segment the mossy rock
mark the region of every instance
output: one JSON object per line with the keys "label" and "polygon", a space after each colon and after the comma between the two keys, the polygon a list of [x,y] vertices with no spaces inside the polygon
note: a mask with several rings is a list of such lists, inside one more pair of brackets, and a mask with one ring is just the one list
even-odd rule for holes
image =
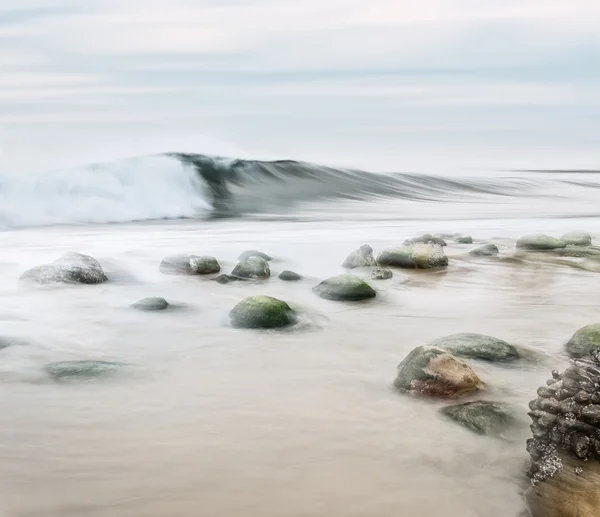
{"label": "mossy rock", "polygon": [[218,276],[215,280],[217,283],[222,284],[227,284],[238,281],[243,280],[241,279],[231,275],[223,274]]}
{"label": "mossy rock", "polygon": [[269,296],[253,296],[245,299],[240,302],[230,311],[229,315],[232,326],[239,328],[247,328],[252,329],[263,328],[268,329],[285,327],[294,324],[296,320],[294,311],[289,306],[286,302]]}
{"label": "mossy rock", "polygon": [[493,244],[487,244],[470,251],[469,254],[476,257],[493,257],[499,255],[499,250],[497,246]]}
{"label": "mossy rock", "polygon": [[516,247],[520,249],[532,251],[548,251],[567,247],[566,243],[559,239],[549,236],[541,234],[534,234],[530,235],[524,236],[517,240]]}
{"label": "mossy rock", "polygon": [[348,256],[342,265],[342,267],[349,269],[353,269],[361,267],[376,266],[376,262],[373,256],[373,249],[368,245],[362,245],[359,249],[354,251]]}
{"label": "mossy rock", "polygon": [[324,299],[338,301],[358,301],[376,297],[376,291],[359,277],[349,274],[342,274],[329,278],[313,288],[314,292]]}
{"label": "mossy rock", "polygon": [[399,364],[397,376],[393,384],[400,392],[408,392],[428,396],[444,398],[457,397],[474,393],[484,385],[468,364],[448,352],[434,346],[420,346],[415,349]]}
{"label": "mossy rock", "polygon": [[149,297],[142,299],[132,305],[132,307],[138,310],[145,311],[158,311],[167,309],[169,307],[169,303],[164,298],[160,297]]}
{"label": "mossy rock", "polygon": [[569,232],[561,236],[560,240],[566,243],[567,246],[590,246],[592,243],[592,238],[590,234],[586,232],[578,231],[572,231],[574,232]]}
{"label": "mossy rock", "polygon": [[237,264],[231,274],[232,276],[244,279],[266,279],[270,277],[270,270],[268,262],[262,258],[257,256],[253,256]]}
{"label": "mossy rock", "polygon": [[402,248],[385,250],[381,252],[377,260],[379,265],[384,266],[403,268],[422,269],[430,269],[446,267],[448,264],[448,259],[441,245],[435,244],[416,244]]}
{"label": "mossy rock", "polygon": [[503,434],[512,427],[516,426],[520,420],[515,415],[515,410],[509,405],[504,403],[487,401],[475,401],[457,405],[447,406],[440,409],[440,413],[458,423],[468,429],[478,434],[492,436],[498,436]]}
{"label": "mossy rock", "polygon": [[216,258],[209,256],[201,256],[186,254],[170,255],[164,258],[159,267],[160,271],[165,274],[180,275],[202,275],[215,274],[220,272],[221,268]]}
{"label": "mossy rock", "polygon": [[447,245],[446,241],[442,237],[429,234],[425,234],[415,238],[404,240],[404,246],[411,246],[415,244],[435,244],[443,247]]}
{"label": "mossy rock", "polygon": [[600,323],[594,324],[582,328],[573,335],[566,345],[567,353],[574,358],[580,358],[588,355],[595,350],[600,349]]}
{"label": "mossy rock", "polygon": [[378,267],[374,269],[369,273],[369,278],[373,279],[374,280],[387,280],[393,278],[393,273],[390,269],[381,267]]}
{"label": "mossy rock", "polygon": [[303,279],[303,277],[297,273],[287,270],[285,270],[279,274],[279,279],[283,281],[299,281]]}
{"label": "mossy rock", "polygon": [[455,238],[455,242],[459,244],[473,244],[473,238],[470,236],[460,236]]}
{"label": "mossy rock", "polygon": [[46,373],[53,379],[58,381],[73,380],[82,380],[107,376],[116,373],[116,371],[126,365],[125,363],[87,360],[77,360],[75,361],[64,361],[49,364],[45,366]]}
{"label": "mossy rock", "polygon": [[517,348],[500,339],[485,335],[474,333],[459,333],[438,339],[430,343],[430,346],[434,346],[447,351],[457,356],[477,359],[494,362],[510,362],[520,359],[520,355]]}

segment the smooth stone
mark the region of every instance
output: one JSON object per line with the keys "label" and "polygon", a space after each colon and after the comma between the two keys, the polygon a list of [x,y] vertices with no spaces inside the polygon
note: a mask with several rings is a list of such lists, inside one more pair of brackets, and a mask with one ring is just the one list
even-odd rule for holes
{"label": "smooth stone", "polygon": [[447,245],[446,241],[443,238],[429,234],[425,234],[411,239],[404,240],[404,246],[411,246],[415,244],[435,244],[443,247]]}
{"label": "smooth stone", "polygon": [[571,357],[578,358],[589,355],[593,350],[600,349],[600,323],[586,326],[578,330],[571,338],[566,345],[566,351]]}
{"label": "smooth stone", "polygon": [[361,267],[376,266],[376,261],[373,255],[373,249],[368,245],[363,245],[357,250],[351,253],[346,259],[342,265],[345,268],[352,269]]}
{"label": "smooth stone", "polygon": [[491,257],[499,255],[499,250],[497,246],[493,244],[486,244],[469,252],[470,256],[483,257]]}
{"label": "smooth stone", "polygon": [[554,253],[559,256],[565,257],[584,258],[596,257],[600,257],[600,249],[596,247],[588,246],[577,246],[569,245],[565,248],[554,250]]}
{"label": "smooth stone", "polygon": [[429,269],[445,267],[448,265],[448,259],[441,245],[435,244],[416,244],[402,248],[385,250],[381,252],[377,260],[379,265],[403,268]]}
{"label": "smooth stone", "polygon": [[164,298],[160,297],[149,297],[140,300],[132,305],[133,308],[144,311],[151,311],[164,310],[168,308],[169,304]]}
{"label": "smooth stone", "polygon": [[376,297],[376,291],[359,277],[349,274],[341,274],[325,280],[313,288],[313,291],[322,298],[337,301],[357,301]]}
{"label": "smooth stone", "polygon": [[457,405],[447,406],[440,409],[440,413],[450,418],[456,422],[476,433],[484,435],[495,436],[500,435],[519,422],[514,415],[514,410],[510,405],[503,403],[487,401],[475,401]]}
{"label": "smooth stone", "polygon": [[479,378],[466,362],[439,348],[431,346],[421,346],[414,349],[398,366],[398,373],[393,385],[400,391],[435,397],[446,398],[466,395],[476,392],[484,385]]}
{"label": "smooth stone", "polygon": [[253,296],[245,299],[240,302],[230,311],[229,315],[232,326],[239,328],[279,328],[291,325],[295,322],[295,315],[293,311],[286,302],[269,296]]}
{"label": "smooth stone", "polygon": [[590,246],[592,243],[592,238],[590,234],[586,232],[578,231],[572,231],[574,232],[569,232],[563,235],[560,239],[568,245],[579,246]]}
{"label": "smooth stone", "polygon": [[303,277],[297,273],[287,270],[285,270],[279,274],[279,279],[283,281],[299,281],[303,279]]}
{"label": "smooth stone", "polygon": [[82,379],[99,377],[113,373],[119,368],[126,365],[124,363],[87,360],[80,360],[76,361],[64,361],[49,364],[45,366],[45,370],[48,375],[55,380]]}
{"label": "smooth stone", "polygon": [[205,275],[218,273],[221,269],[219,263],[214,257],[206,256],[201,256],[186,254],[179,254],[166,257],[162,260],[159,269],[163,274],[182,275]]}
{"label": "smooth stone", "polygon": [[223,274],[222,274],[215,279],[216,282],[220,284],[228,284],[233,282],[240,281],[241,279],[231,275]]}
{"label": "smooth stone", "polygon": [[541,234],[534,234],[521,237],[516,244],[517,249],[521,249],[533,251],[547,251],[566,247],[566,243],[559,239],[549,236]]}
{"label": "smooth stone", "polygon": [[386,268],[378,267],[374,269],[373,269],[369,275],[369,279],[370,278],[374,280],[387,280],[392,278],[393,277],[393,273],[390,269]]}
{"label": "smooth stone", "polygon": [[429,346],[434,346],[458,356],[483,360],[494,362],[508,362],[518,360],[520,357],[518,350],[513,346],[502,340],[490,336],[474,333],[459,333],[438,339],[430,343]]}
{"label": "smooth stone", "polygon": [[231,274],[232,276],[245,279],[266,279],[270,277],[270,270],[268,262],[262,258],[257,256],[253,256],[237,264]]}
{"label": "smooth stone", "polygon": [[64,283],[65,284],[80,284],[93,285],[105,282],[108,279],[99,262],[92,257],[74,252],[68,252],[52,263],[35,267],[23,273],[20,278],[20,282],[27,284],[35,284],[39,285]]}
{"label": "smooth stone", "polygon": [[455,237],[455,242],[459,244],[473,244],[473,238],[470,236],[461,236],[456,238]]}
{"label": "smooth stone", "polygon": [[252,257],[258,257],[268,262],[272,260],[272,257],[262,252],[255,250],[248,250],[243,252],[242,252],[238,258],[238,261],[243,262],[247,260]]}

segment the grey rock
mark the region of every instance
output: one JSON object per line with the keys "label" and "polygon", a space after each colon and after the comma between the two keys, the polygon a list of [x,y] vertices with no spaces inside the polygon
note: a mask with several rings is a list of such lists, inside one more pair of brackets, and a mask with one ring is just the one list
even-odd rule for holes
{"label": "grey rock", "polygon": [[45,366],[46,373],[53,379],[58,381],[71,380],[81,380],[106,376],[114,373],[120,368],[127,365],[125,363],[87,360],[79,360],[77,361],[67,361],[52,363]]}
{"label": "grey rock", "polygon": [[493,244],[487,244],[470,251],[469,254],[476,257],[491,257],[499,255],[499,250],[497,246]]}
{"label": "grey rock", "polygon": [[220,284],[227,284],[238,281],[243,280],[232,275],[222,274],[215,279],[216,282]]}
{"label": "grey rock", "polygon": [[446,241],[443,238],[429,234],[425,234],[414,238],[405,240],[404,246],[411,246],[415,244],[435,244],[443,247],[447,245]]}
{"label": "grey rock", "polygon": [[268,262],[262,258],[257,256],[253,256],[237,264],[231,274],[232,276],[244,279],[266,279],[270,277],[270,270]]}
{"label": "grey rock", "polygon": [[566,248],[566,243],[559,239],[549,236],[541,234],[534,234],[530,235],[524,236],[517,240],[516,248],[519,249],[534,251],[545,251],[563,248]]}
{"label": "grey rock", "polygon": [[574,232],[569,232],[563,235],[560,239],[568,245],[577,246],[590,246],[592,243],[592,238],[590,234],[586,232],[578,231],[572,231]]}
{"label": "grey rock", "polygon": [[566,351],[571,357],[578,358],[588,356],[592,352],[600,349],[600,323],[594,324],[582,328],[573,335],[566,345]]}
{"label": "grey rock", "polygon": [[459,244],[473,244],[473,238],[470,236],[460,236],[455,238],[455,242]]}
{"label": "grey rock", "polygon": [[284,270],[284,271],[280,273],[279,278],[280,279],[284,281],[299,281],[303,279],[303,277],[297,273],[288,270]]}
{"label": "grey rock", "polygon": [[448,264],[448,259],[441,245],[435,244],[417,244],[395,249],[390,249],[382,251],[377,259],[378,265],[404,268],[428,269],[446,267]]}
{"label": "grey rock", "polygon": [[20,282],[24,284],[35,285],[60,284],[83,284],[92,285],[101,283],[107,281],[107,277],[98,261],[92,257],[70,251],[52,263],[35,267],[23,273],[20,278]]}
{"label": "grey rock", "polygon": [[515,411],[510,405],[498,402],[482,401],[475,401],[457,405],[447,406],[440,409],[441,413],[458,423],[476,433],[484,435],[496,436],[501,435],[519,422],[515,415]]}
{"label": "grey rock", "polygon": [[153,311],[164,310],[168,308],[169,304],[164,298],[160,297],[149,297],[138,301],[131,306],[137,310],[148,311]]}
{"label": "grey rock", "polygon": [[243,262],[252,257],[258,257],[268,262],[272,260],[272,257],[262,252],[255,250],[249,250],[242,252],[238,258],[239,262]]}
{"label": "grey rock", "polygon": [[373,256],[373,252],[372,248],[368,245],[362,245],[359,249],[354,251],[347,257],[342,266],[345,268],[352,269],[361,267],[374,266],[377,264]]}
{"label": "grey rock", "polygon": [[502,340],[493,337],[475,333],[459,333],[435,340],[430,344],[458,356],[483,360],[494,362],[508,362],[518,360],[520,356],[518,349]]}
{"label": "grey rock", "polygon": [[313,291],[322,298],[330,300],[341,301],[357,301],[376,297],[376,291],[359,277],[348,274],[342,274],[329,278],[313,288]]}
{"label": "grey rock", "polygon": [[160,264],[159,269],[163,274],[182,275],[200,275],[215,274],[220,272],[220,266],[218,262],[214,257],[206,256],[201,256],[186,254],[178,254],[165,257]]}
{"label": "grey rock", "polygon": [[392,278],[393,277],[393,273],[390,269],[381,267],[377,267],[370,272],[369,277],[374,280],[387,280]]}
{"label": "grey rock", "polygon": [[252,296],[243,300],[234,307],[229,314],[230,320],[233,327],[240,328],[251,328],[249,329],[264,328],[268,329],[285,327],[294,324],[296,320],[295,313],[286,302],[269,296]]}

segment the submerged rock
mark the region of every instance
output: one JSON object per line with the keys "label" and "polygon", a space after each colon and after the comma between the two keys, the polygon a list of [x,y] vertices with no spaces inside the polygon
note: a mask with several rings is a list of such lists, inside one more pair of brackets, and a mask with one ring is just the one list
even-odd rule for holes
{"label": "submerged rock", "polygon": [[379,265],[403,268],[408,268],[427,269],[445,267],[448,265],[448,259],[441,245],[435,244],[416,244],[414,245],[396,249],[390,249],[382,251],[377,260]]}
{"label": "submerged rock", "polygon": [[220,284],[226,284],[242,280],[242,279],[236,277],[231,275],[223,274],[222,274],[215,279],[216,282]]}
{"label": "submerged rock", "polygon": [[496,362],[508,362],[518,360],[520,357],[518,350],[513,346],[502,340],[493,337],[475,333],[459,333],[438,339],[430,343],[430,346],[434,346],[458,356]]}
{"label": "submerged rock", "polygon": [[313,291],[322,298],[337,301],[357,301],[372,298],[376,296],[376,291],[359,277],[349,274],[342,274],[329,278],[313,288]]}
{"label": "submerged rock", "polygon": [[393,273],[390,269],[381,267],[377,267],[370,272],[369,277],[374,280],[387,280],[392,278],[393,277]]}
{"label": "submerged rock", "polygon": [[361,267],[376,266],[376,262],[373,256],[373,249],[368,245],[362,245],[359,249],[354,251],[347,257],[342,266],[345,268],[352,269]]}
{"label": "submerged rock", "polygon": [[114,373],[120,368],[126,365],[125,363],[87,360],[79,360],[75,361],[65,361],[48,364],[44,367],[46,372],[53,380],[62,380],[94,378],[108,375]]}
{"label": "submerged rock", "polygon": [[592,238],[590,234],[586,232],[578,231],[572,231],[574,232],[569,232],[561,236],[560,240],[566,243],[566,245],[579,246],[590,246],[592,243]]}
{"label": "submerged rock", "polygon": [[435,236],[430,234],[425,234],[415,238],[404,240],[404,246],[411,246],[415,244],[435,244],[443,247],[447,245],[445,240],[439,236]]}
{"label": "submerged rock", "polygon": [[132,307],[138,310],[147,311],[151,311],[164,310],[168,308],[169,304],[164,298],[160,297],[149,297],[140,300],[132,305]]}
{"label": "submerged rock", "polygon": [[582,328],[573,335],[566,345],[566,350],[569,355],[576,358],[587,356],[592,352],[600,349],[600,323],[594,324]]}
{"label": "submerged rock", "polygon": [[473,238],[470,236],[460,236],[456,238],[455,237],[455,242],[459,244],[473,244]]}
{"label": "submerged rock", "polygon": [[564,257],[587,258],[593,257],[594,258],[600,257],[600,249],[595,247],[589,246],[580,246],[568,245],[567,247],[555,250],[553,251],[556,255]]}
{"label": "submerged rock", "polygon": [[272,257],[262,252],[255,250],[248,250],[243,252],[242,252],[238,258],[239,262],[243,262],[247,260],[252,257],[258,257],[268,262],[272,260]]}
{"label": "submerged rock", "polygon": [[231,274],[232,276],[244,279],[266,279],[270,277],[270,270],[268,262],[262,258],[257,256],[253,256],[237,264]]}
{"label": "submerged rock", "polygon": [[516,245],[517,249],[520,249],[534,251],[545,251],[563,248],[566,248],[566,243],[559,239],[549,236],[541,234],[534,234],[522,237],[518,240]]}
{"label": "submerged rock", "polygon": [[517,424],[518,420],[515,416],[514,410],[510,405],[498,402],[482,401],[475,401],[457,405],[447,406],[440,409],[440,413],[448,417],[467,428],[479,434],[494,436],[500,435]]}
{"label": "submerged rock", "polygon": [[279,328],[291,325],[296,322],[295,313],[286,302],[269,296],[253,296],[245,299],[240,302],[230,311],[229,315],[232,326],[239,328]]}
{"label": "submerged rock", "polygon": [[476,257],[491,257],[499,255],[499,250],[497,246],[493,244],[487,244],[470,251],[469,254]]}
{"label": "submerged rock", "polygon": [[470,394],[480,389],[484,385],[479,378],[466,362],[439,348],[431,346],[422,346],[413,350],[398,366],[398,373],[393,385],[400,391],[441,398],[457,397]]}
{"label": "submerged rock", "polygon": [[92,257],[70,251],[52,263],[35,267],[23,273],[20,278],[20,282],[24,284],[35,284],[39,285],[64,283],[65,284],[83,284],[92,285],[101,283],[107,281],[108,279],[99,262]]}
{"label": "submerged rock", "polygon": [[185,254],[179,254],[165,257],[160,264],[159,269],[163,274],[182,275],[205,275],[218,273],[221,269],[219,264],[215,257],[207,256],[200,256]]}
{"label": "submerged rock", "polygon": [[294,272],[288,270],[284,270],[284,271],[280,273],[279,278],[280,279],[284,281],[299,281],[303,279],[304,278],[300,275]]}

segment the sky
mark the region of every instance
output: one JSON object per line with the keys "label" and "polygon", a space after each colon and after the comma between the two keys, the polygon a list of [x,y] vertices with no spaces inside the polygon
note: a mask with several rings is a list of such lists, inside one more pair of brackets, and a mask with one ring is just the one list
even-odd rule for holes
{"label": "sky", "polygon": [[380,170],[432,170],[440,173],[455,168],[600,168],[600,2],[594,0],[261,0],[2,0],[0,7],[0,170],[10,172],[57,168],[139,154],[174,151],[270,158],[294,158]]}

